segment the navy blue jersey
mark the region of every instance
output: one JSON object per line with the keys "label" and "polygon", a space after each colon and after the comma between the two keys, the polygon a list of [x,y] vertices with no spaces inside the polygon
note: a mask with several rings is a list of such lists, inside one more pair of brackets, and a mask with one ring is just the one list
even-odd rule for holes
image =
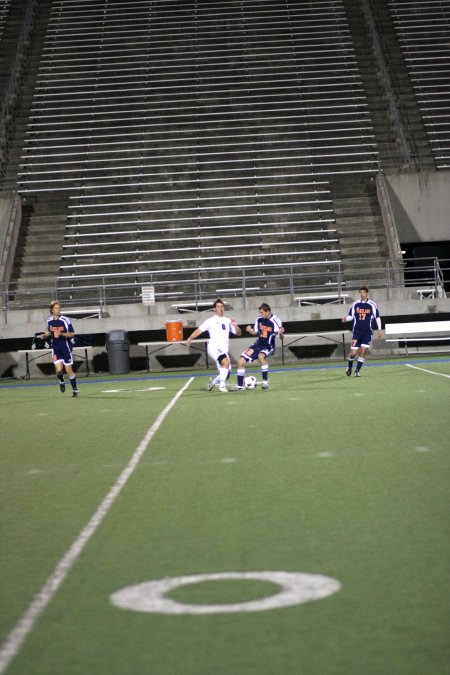
{"label": "navy blue jersey", "polygon": [[61,314],[58,318],[51,316],[47,318],[47,329],[51,336],[52,350],[62,349],[72,351],[72,338],[68,338],[60,335],[61,331],[65,333],[69,332],[73,333],[74,329],[69,318]]}
{"label": "navy blue jersey", "polygon": [[374,319],[379,327],[380,325],[380,317],[378,308],[375,302],[371,300],[367,300],[364,302],[360,300],[353,303],[348,316],[352,318],[352,332],[353,338],[357,338],[362,335],[373,335],[373,328],[372,326]]}
{"label": "navy blue jersey", "polygon": [[258,337],[257,344],[264,349],[275,350],[275,338],[283,324],[281,322],[273,313],[269,318],[259,317],[257,318],[253,327]]}

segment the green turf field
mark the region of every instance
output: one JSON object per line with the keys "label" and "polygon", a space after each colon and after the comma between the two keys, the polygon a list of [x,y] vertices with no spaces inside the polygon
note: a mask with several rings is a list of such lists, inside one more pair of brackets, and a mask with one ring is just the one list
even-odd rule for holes
{"label": "green turf field", "polygon": [[[448,508],[450,449],[450,360],[436,359],[365,365],[361,379],[345,377],[345,366],[325,365],[274,370],[269,391],[206,392],[207,372],[115,378],[79,378],[80,398],[73,399],[48,380],[0,387],[2,429],[1,516],[0,673],[19,675],[436,675],[450,673],[448,626],[450,603]],[[176,614],[118,608],[110,597],[130,586],[179,576],[223,574],[222,578],[182,584],[160,596],[162,604],[178,608]],[[244,577],[245,573],[284,572],[335,580],[339,589],[321,598],[268,609],[259,608],[269,597],[275,605],[284,588],[270,578]]]}

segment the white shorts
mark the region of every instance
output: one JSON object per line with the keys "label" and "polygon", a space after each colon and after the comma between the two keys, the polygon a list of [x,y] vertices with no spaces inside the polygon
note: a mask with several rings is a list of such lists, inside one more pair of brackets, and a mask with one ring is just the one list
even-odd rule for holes
{"label": "white shorts", "polygon": [[212,344],[208,344],[208,349],[207,347],[208,354],[211,359],[216,362],[217,368],[222,367],[220,362],[225,356],[230,361],[228,352],[224,350],[216,345]]}

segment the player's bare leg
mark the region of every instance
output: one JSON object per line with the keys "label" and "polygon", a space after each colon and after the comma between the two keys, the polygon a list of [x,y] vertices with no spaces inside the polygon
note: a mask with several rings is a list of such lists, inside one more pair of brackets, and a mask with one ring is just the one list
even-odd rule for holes
{"label": "player's bare leg", "polygon": [[63,393],[65,392],[64,368],[62,363],[58,362],[59,363],[55,363],[55,367],[56,375],[59,381],[59,384],[60,392]]}
{"label": "player's bare leg", "polygon": [[352,349],[349,354],[348,357],[348,366],[346,372],[346,376],[351,376],[352,372],[353,364],[355,358],[358,350],[354,350]]}
{"label": "player's bare leg", "polygon": [[266,356],[264,354],[260,353],[258,356],[261,365],[262,383],[262,389],[268,389],[269,387],[268,375],[269,367]]}
{"label": "player's bare leg", "polygon": [[360,372],[363,365],[365,361],[365,357],[367,348],[365,347],[361,347],[356,367],[355,373],[355,377],[359,377],[361,376]]}
{"label": "player's bare leg", "polygon": [[235,389],[239,391],[244,390],[244,386],[245,368],[246,362],[244,358],[240,356],[237,363],[236,373],[237,375],[237,383]]}
{"label": "player's bare leg", "polygon": [[219,367],[219,391],[223,393],[227,393],[226,383],[227,378],[228,380],[230,369],[230,361],[228,357],[224,357],[220,362]]}
{"label": "player's bare leg", "polygon": [[72,389],[72,396],[74,397],[78,396],[78,391],[77,387],[76,376],[71,365],[66,365],[65,367]]}

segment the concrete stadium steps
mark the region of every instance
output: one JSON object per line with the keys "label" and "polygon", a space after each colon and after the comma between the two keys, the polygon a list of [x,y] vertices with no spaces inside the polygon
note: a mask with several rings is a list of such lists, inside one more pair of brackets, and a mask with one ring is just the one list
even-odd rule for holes
{"label": "concrete stadium steps", "polygon": [[385,274],[384,270],[385,262],[388,257],[388,246],[374,181],[370,178],[356,180],[351,178],[344,178],[336,177],[331,183],[331,189],[336,220],[336,225],[340,246],[343,274],[343,278],[347,287],[351,287],[355,283],[378,284],[381,280],[385,281]]}
{"label": "concrete stadium steps", "polygon": [[40,288],[45,288],[48,296],[48,288],[55,288],[59,271],[65,228],[67,208],[67,198],[63,199],[60,193],[56,199],[49,194],[38,198],[29,197],[23,200],[22,209],[22,221],[16,249],[15,262],[10,285],[15,295],[38,293]]}

